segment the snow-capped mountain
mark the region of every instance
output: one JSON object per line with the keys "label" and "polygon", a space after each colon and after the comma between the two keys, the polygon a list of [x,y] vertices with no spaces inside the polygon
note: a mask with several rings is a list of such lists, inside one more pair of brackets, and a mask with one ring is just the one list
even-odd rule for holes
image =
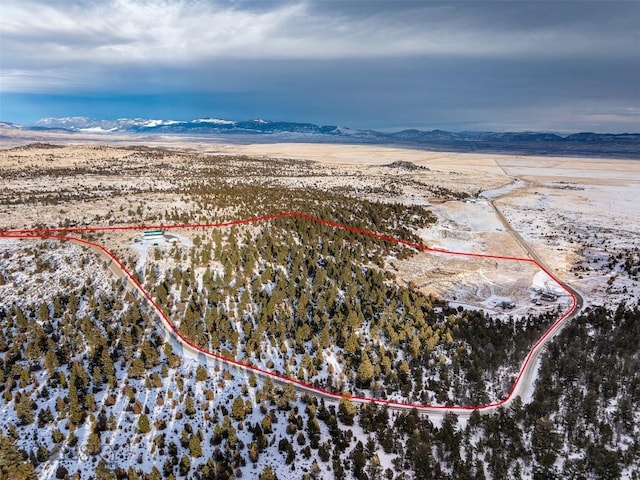
{"label": "snow-capped mountain", "polygon": [[118,119],[112,120],[96,119],[80,116],[78,117],[52,118],[44,118],[35,123],[34,127],[40,129],[61,129],[73,131],[96,132],[129,132],[142,133],[146,132],[169,133],[280,133],[284,132],[320,134],[345,135],[344,131],[340,130],[335,126],[320,126],[309,123],[283,122],[274,122],[262,119],[257,119],[245,121],[236,121],[214,118],[203,118],[187,121],[163,120],[134,118],[136,119]]}
{"label": "snow-capped mountain", "polygon": [[640,134],[608,134],[582,133],[567,135],[545,132],[451,132],[437,129],[428,131],[413,129],[389,133],[330,125],[322,126],[310,123],[271,121],[260,118],[251,120],[239,121],[215,118],[200,118],[188,121],[178,120],[128,118],[114,119],[95,119],[80,116],[60,118],[43,118],[30,127],[36,130],[63,130],[71,132],[98,133],[122,133],[180,135],[217,135],[232,136],[238,141],[252,141],[260,135],[260,141],[290,141],[294,142],[384,144],[404,145],[438,151],[491,152],[522,154],[584,156],[608,156],[630,158],[640,158]]}
{"label": "snow-capped mountain", "polygon": [[74,131],[102,131],[106,132],[127,131],[134,130],[138,128],[151,128],[181,123],[173,120],[164,120],[142,119],[141,118],[131,119],[124,118],[111,120],[107,119],[94,119],[83,116],[73,116],[75,117],[52,118],[44,118],[37,121],[33,126],[37,128],[48,129],[62,129]]}

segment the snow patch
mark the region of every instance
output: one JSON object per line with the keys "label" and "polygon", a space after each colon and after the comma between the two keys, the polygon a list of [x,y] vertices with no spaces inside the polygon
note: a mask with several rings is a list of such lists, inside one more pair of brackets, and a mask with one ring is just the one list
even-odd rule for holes
{"label": "snow patch", "polygon": [[503,186],[499,188],[485,191],[479,194],[482,197],[488,199],[494,199],[504,195],[527,185],[524,181],[518,179],[514,182]]}

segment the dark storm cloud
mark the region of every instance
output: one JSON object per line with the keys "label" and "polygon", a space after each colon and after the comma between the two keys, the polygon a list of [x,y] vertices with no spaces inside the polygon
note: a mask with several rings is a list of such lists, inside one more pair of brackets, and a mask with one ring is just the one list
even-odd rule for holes
{"label": "dark storm cloud", "polygon": [[[557,52],[543,50],[546,45],[554,43],[558,51],[581,51],[613,54],[624,53],[638,55],[640,35],[638,31],[640,11],[639,2],[629,1],[504,1],[428,2],[414,1],[374,2],[329,0],[313,3],[312,10],[323,15],[332,15],[348,26],[364,19],[380,26],[383,33],[385,26],[400,25],[409,30],[444,32],[449,42],[455,43],[455,37],[471,36],[482,43],[482,47],[491,52],[492,39],[511,38],[516,47],[535,52],[538,44],[540,53],[551,55]],[[614,45],[620,48],[621,52],[607,49]],[[476,50],[473,45],[468,45],[471,52]],[[570,41],[563,45],[560,40]],[[582,45],[573,42],[579,40]]]}
{"label": "dark storm cloud", "polygon": [[329,1],[307,2],[122,0],[54,2],[9,0],[1,3],[0,94],[15,106],[31,94],[63,96],[83,95],[104,113],[105,103],[98,98],[111,98],[121,109],[110,116],[132,115],[118,98],[126,98],[139,116],[152,112],[190,116],[184,105],[150,105],[162,98],[201,98],[201,102],[192,102],[192,116],[227,113],[235,119],[248,115],[376,128],[431,127],[482,129],[640,130],[640,2],[540,2],[465,2]]}
{"label": "dark storm cloud", "polygon": [[521,31],[525,29],[572,28],[576,26],[589,28],[599,27],[605,24],[618,28],[624,24],[628,30],[633,30],[635,21],[633,15],[637,13],[637,5],[632,1],[574,1],[540,0],[532,2],[512,1],[475,1],[457,2],[453,1],[441,2],[407,1],[353,1],[327,0],[311,4],[312,11],[328,15],[341,16],[348,22],[350,18],[356,18],[381,15],[388,17],[401,18],[412,23],[445,22],[484,26],[489,30],[507,30]]}

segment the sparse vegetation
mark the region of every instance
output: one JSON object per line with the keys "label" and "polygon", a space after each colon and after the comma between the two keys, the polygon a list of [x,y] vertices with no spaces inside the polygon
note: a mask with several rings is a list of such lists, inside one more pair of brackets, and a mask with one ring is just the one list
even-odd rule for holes
{"label": "sparse vegetation", "polygon": [[[633,478],[638,475],[640,429],[637,352],[638,306],[593,309],[575,321],[554,340],[542,362],[536,391],[531,402],[462,420],[450,413],[437,422],[415,411],[398,412],[372,404],[358,405],[346,398],[334,403],[222,363],[184,358],[180,344],[167,339],[147,305],[124,286],[90,250],[53,240],[0,243],[0,478],[191,478],[202,479],[261,478],[417,479],[476,478]],[[558,313],[499,318],[480,312],[448,307],[446,300],[420,293],[415,284],[402,284],[393,265],[415,254],[409,247],[291,217],[242,226],[184,231],[193,243],[152,249],[136,275],[187,337],[202,347],[330,390],[423,403],[483,404],[504,396],[527,350]],[[356,173],[335,173],[310,162],[209,155],[143,147],[84,147],[75,165],[59,164],[66,149],[38,144],[2,152],[7,165],[0,174],[9,187],[0,196],[7,226],[71,226],[98,222],[107,224],[217,222],[290,210],[420,243],[419,231],[436,221],[428,208],[394,203],[409,187],[444,199],[465,198],[472,189],[429,184],[430,170],[392,163],[399,173],[387,182],[371,181]],[[611,289],[617,289],[622,276],[637,277],[637,248],[629,245],[581,267],[583,273],[608,268]],[[118,233],[86,235],[109,246],[134,271],[140,259],[128,248],[131,238]],[[19,165],[29,155],[37,155],[45,166],[37,171]],[[344,174],[332,189],[321,182]],[[294,174],[300,183],[287,183]]]}

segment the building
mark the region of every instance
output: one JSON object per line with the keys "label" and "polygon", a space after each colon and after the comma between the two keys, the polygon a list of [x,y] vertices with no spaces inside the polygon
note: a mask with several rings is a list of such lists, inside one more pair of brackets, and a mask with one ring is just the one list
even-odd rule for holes
{"label": "building", "polygon": [[145,231],[143,234],[143,240],[158,240],[163,239],[164,235],[164,234],[163,230],[157,229],[158,230],[153,230]]}
{"label": "building", "polygon": [[548,291],[545,291],[540,294],[540,298],[543,300],[552,302],[556,301],[558,297],[557,296],[556,294]]}

